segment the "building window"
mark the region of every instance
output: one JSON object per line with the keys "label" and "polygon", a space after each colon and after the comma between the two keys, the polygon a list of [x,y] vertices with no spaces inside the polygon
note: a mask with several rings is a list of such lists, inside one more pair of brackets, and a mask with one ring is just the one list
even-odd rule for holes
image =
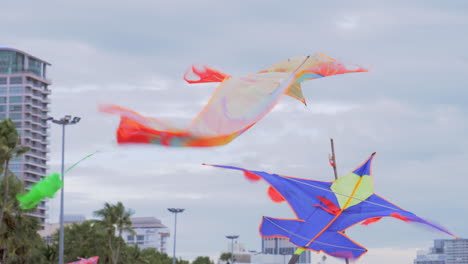
{"label": "building window", "polygon": [[22,101],[22,96],[12,96],[10,97],[9,98],[9,102],[12,103],[21,103]]}
{"label": "building window", "polygon": [[10,119],[15,120],[21,120],[22,118],[22,113],[10,113],[9,115]]}
{"label": "building window", "polygon": [[[16,128],[19,129],[17,128],[22,128],[22,122],[12,122],[14,123]],[[21,135],[21,130],[17,130],[19,135]]]}
{"label": "building window", "polygon": [[1,104],[5,104],[6,102],[6,97],[0,97],[0,102]]}
{"label": "building window", "polygon": [[12,94],[19,94],[23,93],[23,87],[19,86],[13,86],[15,87],[10,87],[9,89],[9,93]]}
{"label": "building window", "polygon": [[130,235],[128,236],[127,237],[127,241],[134,241],[134,236]]}
{"label": "building window", "polygon": [[[9,110],[13,112],[17,112],[22,111],[22,105],[10,105],[9,108]],[[0,108],[1,110],[1,105]]]}
{"label": "building window", "polygon": [[4,113],[0,113],[0,120],[2,120],[6,119],[6,114]]}
{"label": "building window", "polygon": [[6,106],[4,105],[0,105],[0,112],[5,112],[6,110]]}
{"label": "building window", "polygon": [[7,88],[5,87],[0,87],[0,94],[7,94]]}
{"label": "building window", "polygon": [[41,76],[42,71],[41,70],[41,62],[35,59],[31,58],[29,58],[29,71],[33,72],[34,73],[39,76]]}
{"label": "building window", "polygon": [[137,244],[144,244],[144,235],[138,235],[136,236],[137,238]]}
{"label": "building window", "polygon": [[7,78],[3,77],[1,78],[0,79],[0,85],[4,85],[7,84]]}
{"label": "building window", "polygon": [[23,80],[22,81],[22,77],[10,77],[10,84],[22,84]]}

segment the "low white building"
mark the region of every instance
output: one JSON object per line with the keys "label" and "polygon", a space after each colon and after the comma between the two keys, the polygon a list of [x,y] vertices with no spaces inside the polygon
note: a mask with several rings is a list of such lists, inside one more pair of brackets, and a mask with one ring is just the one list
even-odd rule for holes
{"label": "low white building", "polygon": [[[287,263],[294,253],[297,247],[286,239],[280,238],[262,238],[262,254],[257,256],[258,260],[258,263],[270,264],[271,263]],[[311,251],[305,250],[301,255],[297,263],[300,264],[311,264]]]}
{"label": "low white building", "polygon": [[125,231],[122,236],[125,241],[128,245],[137,245],[140,249],[153,248],[163,253],[167,253],[167,240],[170,235],[168,228],[162,224],[161,220],[154,217],[131,217],[132,227],[135,232],[135,235]]}

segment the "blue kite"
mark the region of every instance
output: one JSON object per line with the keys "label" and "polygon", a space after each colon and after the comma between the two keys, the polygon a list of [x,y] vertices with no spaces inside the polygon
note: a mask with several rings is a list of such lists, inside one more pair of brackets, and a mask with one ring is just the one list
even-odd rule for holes
{"label": "blue kite", "polygon": [[333,182],[325,182],[267,173],[260,171],[253,171],[231,166],[209,165],[211,166],[242,171],[249,180],[256,181],[263,179],[270,184],[268,194],[274,202],[280,202],[287,201],[296,216],[296,219],[284,219],[268,217],[263,217],[259,232],[263,238],[285,238],[298,247],[295,254],[297,258],[304,250],[310,250],[318,252],[323,252],[331,256],[350,259],[357,259],[367,252],[366,248],[353,241],[345,234],[345,230],[357,224],[367,225],[378,221],[383,217],[393,217],[408,222],[422,223],[454,237],[458,238],[446,229],[421,218],[412,213],[397,206],[374,193],[372,179],[371,166],[375,153],[373,153],[364,163],[351,172]]}

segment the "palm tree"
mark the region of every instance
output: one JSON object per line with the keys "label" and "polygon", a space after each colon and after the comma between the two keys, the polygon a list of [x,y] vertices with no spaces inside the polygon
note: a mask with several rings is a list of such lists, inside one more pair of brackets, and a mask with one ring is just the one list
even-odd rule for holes
{"label": "palm tree", "polygon": [[9,119],[4,119],[0,124],[0,160],[1,164],[4,164],[3,169],[4,176],[3,177],[4,189],[2,206],[0,212],[0,227],[3,222],[3,218],[8,201],[9,195],[9,182],[8,178],[10,177],[9,168],[9,163],[12,158],[19,156],[25,153],[31,149],[26,146],[19,145],[20,141],[19,135],[13,122]]}
{"label": "palm tree", "polygon": [[[37,232],[41,228],[38,219],[31,216],[24,215],[18,201],[14,198],[16,195],[24,190],[22,181],[16,177],[8,177],[8,180],[10,187],[8,195],[11,200],[5,208],[4,214],[2,219],[3,223],[0,227],[0,253],[1,263],[15,263],[19,264],[24,263],[31,263],[32,259],[34,259],[34,263],[40,263],[37,256],[34,256],[38,249],[43,246],[43,242]],[[4,185],[7,179],[3,179],[2,184]]]}
{"label": "palm tree", "polygon": [[[130,216],[134,213],[130,210],[126,210],[122,203],[118,202],[117,204],[113,205],[109,203],[105,203],[104,208],[100,210],[94,212],[94,215],[103,219],[97,222],[97,224],[101,225],[107,232],[108,245],[111,253],[111,259],[114,264],[117,264],[119,258],[121,246],[124,243],[121,237],[124,230],[129,232],[134,233],[134,231],[131,227],[131,223]],[[115,236],[117,231],[118,235],[116,238]]]}

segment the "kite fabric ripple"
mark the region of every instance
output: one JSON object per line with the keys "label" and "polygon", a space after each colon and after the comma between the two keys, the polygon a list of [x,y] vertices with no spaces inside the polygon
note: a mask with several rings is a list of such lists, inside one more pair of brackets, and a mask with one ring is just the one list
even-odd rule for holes
{"label": "kite fabric ripple", "polygon": [[272,174],[260,171],[252,171],[231,166],[209,165],[216,167],[243,171],[245,176],[251,181],[265,180],[270,186],[267,192],[271,199],[275,202],[287,201],[296,216],[296,219],[285,219],[269,217],[263,217],[260,229],[261,236],[265,238],[286,238],[298,247],[319,252],[321,251],[331,256],[342,258],[357,259],[367,252],[367,249],[353,241],[343,231],[357,224],[368,225],[376,222],[383,217],[393,217],[408,222],[414,222],[427,225],[451,236],[458,238],[443,227],[436,225],[425,220],[408,211],[397,206],[374,193],[371,172],[371,165],[375,152],[361,165],[351,172],[333,182],[325,182]]}
{"label": "kite fabric ripple", "polygon": [[219,71],[203,66],[193,66],[185,73],[184,79],[189,83],[221,82],[208,103],[186,128],[178,128],[163,120],[154,118],[146,117],[135,112],[116,105],[100,105],[100,111],[112,114],[120,115],[120,122],[117,132],[117,143],[122,144],[132,143],[151,144],[158,144],[166,146],[193,147],[209,147],[227,144],[251,127],[273,109],[284,93],[305,103],[300,84],[304,81],[345,73],[366,72],[366,69],[352,65],[345,65],[323,54],[319,53],[312,56],[306,56],[291,58],[274,65],[267,69],[243,78],[230,76]]}

